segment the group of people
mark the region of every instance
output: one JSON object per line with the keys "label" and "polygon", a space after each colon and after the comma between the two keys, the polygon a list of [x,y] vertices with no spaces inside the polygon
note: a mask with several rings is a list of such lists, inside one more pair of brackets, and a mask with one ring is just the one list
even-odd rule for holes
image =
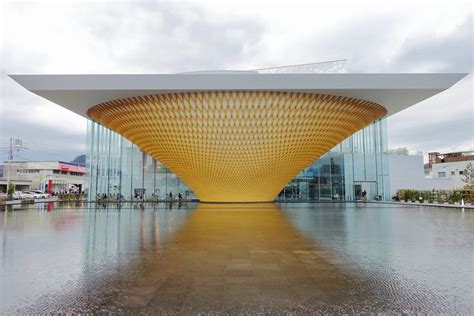
{"label": "group of people", "polygon": [[97,194],[97,200],[100,201],[108,201],[106,200],[113,201],[119,201],[122,199],[122,195],[119,193],[115,194],[115,193],[110,194],[109,196],[105,193],[101,193]]}
{"label": "group of people", "polygon": [[[97,200],[100,201],[113,201],[117,200],[118,201],[123,199],[123,196],[119,193],[115,194],[115,193],[109,195],[109,196],[105,193],[98,193],[97,196]],[[134,200],[144,200],[145,198],[144,194],[135,193],[134,196]],[[173,197],[173,192],[168,192],[170,193],[166,195],[166,200],[170,202],[176,201]],[[184,199],[180,191],[177,196],[177,201],[181,203]],[[152,194],[152,200],[156,200],[158,199],[158,195],[154,194]]]}
{"label": "group of people", "polygon": [[[183,200],[182,194],[179,191],[178,196],[178,202],[180,202],[180,204]],[[173,195],[171,191],[170,191],[168,195],[169,199],[169,201],[173,201]]]}

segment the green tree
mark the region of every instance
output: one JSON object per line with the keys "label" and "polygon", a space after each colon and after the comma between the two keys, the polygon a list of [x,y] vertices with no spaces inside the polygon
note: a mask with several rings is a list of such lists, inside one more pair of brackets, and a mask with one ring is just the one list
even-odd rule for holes
{"label": "green tree", "polygon": [[474,170],[473,166],[471,162],[469,162],[463,172],[463,176],[462,181],[468,186],[474,186]]}
{"label": "green tree", "polygon": [[13,183],[9,183],[8,190],[7,189],[7,194],[8,198],[11,198],[15,189],[15,185]]}

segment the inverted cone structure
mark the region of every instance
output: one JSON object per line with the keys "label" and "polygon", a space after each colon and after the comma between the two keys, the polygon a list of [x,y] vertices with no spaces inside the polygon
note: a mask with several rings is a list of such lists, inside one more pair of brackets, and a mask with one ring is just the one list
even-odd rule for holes
{"label": "inverted cone structure", "polygon": [[166,166],[186,183],[202,201],[217,202],[252,202],[273,200],[285,185],[302,170],[347,137],[387,113],[383,106],[368,101],[344,97],[305,93],[262,91],[211,91],[153,95],[116,100],[99,104],[88,110],[89,117],[127,138]]}

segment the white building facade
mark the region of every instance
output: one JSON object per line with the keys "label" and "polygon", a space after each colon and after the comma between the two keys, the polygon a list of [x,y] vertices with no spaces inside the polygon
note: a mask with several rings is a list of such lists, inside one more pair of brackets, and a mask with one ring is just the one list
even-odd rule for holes
{"label": "white building facade", "polygon": [[451,190],[455,188],[453,179],[447,177],[441,178],[435,178],[425,177],[423,156],[419,154],[417,155],[410,155],[407,153],[396,153],[392,152],[389,156],[389,172],[390,176],[389,178],[391,197],[395,196],[398,191],[402,189],[421,190]]}
{"label": "white building facade", "polygon": [[454,189],[461,189],[467,184],[463,181],[464,177],[464,173],[469,163],[474,164],[474,161],[458,161],[456,162],[448,162],[432,164],[431,169],[428,174],[428,177],[432,179],[445,180],[449,180],[452,184]]}
{"label": "white building facade", "polygon": [[12,161],[10,162],[5,162],[2,180],[10,179],[13,183],[18,182],[30,182],[30,190],[40,190],[48,192],[81,192],[84,185],[86,170],[84,166],[73,164],[68,162],[56,161]]}

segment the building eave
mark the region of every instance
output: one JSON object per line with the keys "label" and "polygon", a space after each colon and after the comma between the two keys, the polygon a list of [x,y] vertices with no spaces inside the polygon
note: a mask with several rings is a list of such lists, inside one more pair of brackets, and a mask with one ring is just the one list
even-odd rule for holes
{"label": "building eave", "polygon": [[196,73],[174,74],[106,74],[82,75],[9,75],[12,79],[28,90],[44,98],[87,118],[87,110],[94,105],[113,100],[148,95],[183,92],[206,91],[280,91],[299,92],[332,95],[361,99],[377,103],[384,106],[388,110],[387,117],[433,96],[449,88],[464,77],[467,73],[459,73],[389,74],[350,73],[338,74],[259,74],[243,72],[241,73]]}

